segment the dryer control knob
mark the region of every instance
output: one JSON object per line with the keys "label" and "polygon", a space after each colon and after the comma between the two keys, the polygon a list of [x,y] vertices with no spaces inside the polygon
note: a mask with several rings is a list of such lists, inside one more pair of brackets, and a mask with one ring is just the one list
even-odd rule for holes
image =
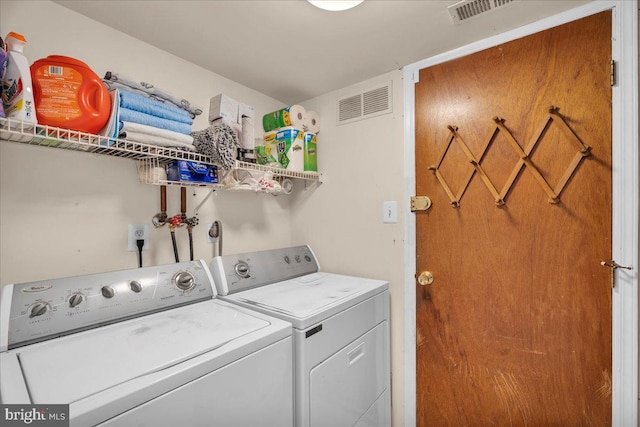
{"label": "dryer control knob", "polygon": [[189,290],[195,287],[195,280],[192,274],[188,272],[180,272],[175,275],[173,279],[174,283],[179,289],[184,290]]}
{"label": "dryer control knob", "polygon": [[29,317],[33,318],[34,317],[40,316],[44,314],[48,311],[50,305],[45,302],[36,302],[31,308]]}
{"label": "dryer control knob", "polygon": [[115,295],[115,290],[110,286],[103,286],[101,289],[101,293],[103,296],[104,297],[109,299],[114,297]]}
{"label": "dryer control knob", "polygon": [[143,288],[141,283],[135,280],[134,280],[129,283],[129,285],[130,289],[134,292],[137,293],[141,292]]}
{"label": "dryer control knob", "polygon": [[235,264],[234,269],[235,272],[239,277],[244,278],[248,278],[250,275],[250,268],[247,262],[243,261],[239,261],[239,262]]}
{"label": "dryer control knob", "polygon": [[85,299],[85,296],[81,293],[75,293],[70,296],[70,297],[68,301],[71,308],[75,307],[82,303]]}

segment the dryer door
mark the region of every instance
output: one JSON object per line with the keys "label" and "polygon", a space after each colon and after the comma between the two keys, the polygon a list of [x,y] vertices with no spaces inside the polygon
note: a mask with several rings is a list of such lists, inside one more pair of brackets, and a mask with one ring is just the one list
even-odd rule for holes
{"label": "dryer door", "polygon": [[[385,320],[362,336],[343,348],[312,370],[310,374],[310,418],[312,427],[329,426],[354,426],[360,419],[376,402],[381,397],[388,399],[390,394],[385,392],[389,383],[389,368],[388,351],[385,347],[388,342],[388,324]],[[389,425],[389,420],[372,420],[374,426]]]}

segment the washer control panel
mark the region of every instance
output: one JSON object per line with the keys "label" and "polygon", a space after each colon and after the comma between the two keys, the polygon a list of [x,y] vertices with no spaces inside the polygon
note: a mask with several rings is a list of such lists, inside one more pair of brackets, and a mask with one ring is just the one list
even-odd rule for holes
{"label": "washer control panel", "polygon": [[290,279],[319,271],[319,266],[316,258],[309,245],[229,255],[214,258],[209,265],[220,295],[226,295],[252,288]]}
{"label": "washer control panel", "polygon": [[0,350],[21,346],[77,331],[116,322],[120,320],[213,298],[216,292],[209,272],[203,260],[112,272],[10,285],[4,286],[0,300],[0,321],[8,328],[6,347],[0,335]]}

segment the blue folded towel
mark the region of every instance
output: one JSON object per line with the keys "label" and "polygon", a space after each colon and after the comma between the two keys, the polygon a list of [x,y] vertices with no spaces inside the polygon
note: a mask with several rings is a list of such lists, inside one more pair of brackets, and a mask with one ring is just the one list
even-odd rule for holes
{"label": "blue folded towel", "polygon": [[122,127],[122,122],[132,122],[169,130],[187,135],[191,135],[191,125],[173,120],[163,118],[126,108],[121,106],[119,109],[119,125],[118,132]]}
{"label": "blue folded towel", "polygon": [[161,118],[175,121],[191,125],[193,120],[188,112],[180,108],[160,102],[126,90],[120,90],[120,106],[125,108]]}

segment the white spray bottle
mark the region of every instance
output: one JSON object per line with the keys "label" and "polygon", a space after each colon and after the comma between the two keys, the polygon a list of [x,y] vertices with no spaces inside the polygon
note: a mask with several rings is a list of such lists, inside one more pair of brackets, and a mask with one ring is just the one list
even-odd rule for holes
{"label": "white spray bottle", "polygon": [[6,69],[2,78],[2,100],[7,118],[37,123],[36,113],[34,101],[30,68],[27,60],[23,53],[23,48],[26,43],[26,39],[20,34],[11,32],[5,37],[5,42],[7,46],[7,64]]}

